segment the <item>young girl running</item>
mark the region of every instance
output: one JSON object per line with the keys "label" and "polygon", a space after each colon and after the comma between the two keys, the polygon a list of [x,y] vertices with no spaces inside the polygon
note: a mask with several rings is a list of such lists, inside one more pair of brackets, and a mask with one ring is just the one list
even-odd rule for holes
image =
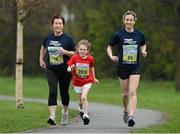
{"label": "young girl running", "polygon": [[70,72],[72,71],[73,77],[73,82],[74,90],[78,95],[79,101],[79,105],[80,115],[84,123],[84,125],[88,125],[90,121],[88,113],[88,103],[87,96],[93,83],[97,83],[98,81],[95,76],[94,65],[94,59],[90,54],[90,47],[91,43],[87,40],[83,39],[84,40],[80,40],[77,47],[77,54],[73,55],[67,63],[68,63],[68,67],[67,71]]}

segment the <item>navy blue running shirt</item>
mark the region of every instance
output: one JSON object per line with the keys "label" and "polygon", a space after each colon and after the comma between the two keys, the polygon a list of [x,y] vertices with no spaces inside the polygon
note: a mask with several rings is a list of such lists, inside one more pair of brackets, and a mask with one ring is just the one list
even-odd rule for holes
{"label": "navy blue running shirt", "polygon": [[62,35],[58,36],[56,36],[53,34],[48,35],[44,40],[43,45],[46,49],[47,47],[47,56],[46,63],[48,68],[54,68],[54,67],[58,68],[62,68],[67,67],[67,62],[70,58],[70,57],[66,55],[62,55],[59,51],[60,46],[61,47],[66,50],[71,51],[75,51],[75,45],[73,39],[68,35],[64,33]]}
{"label": "navy blue running shirt", "polygon": [[138,30],[134,30],[133,32],[128,32],[124,29],[123,29],[118,32],[115,33],[110,39],[108,43],[111,47],[117,46],[117,54],[119,59],[118,66],[127,66],[125,67],[132,66],[130,67],[134,66],[135,67],[139,66],[140,62],[139,63],[140,47],[141,46],[145,45],[145,38],[143,33]]}

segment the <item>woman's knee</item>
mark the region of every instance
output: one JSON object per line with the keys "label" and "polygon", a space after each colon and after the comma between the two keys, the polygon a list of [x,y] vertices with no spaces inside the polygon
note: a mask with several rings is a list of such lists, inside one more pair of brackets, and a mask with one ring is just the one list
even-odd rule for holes
{"label": "woman's knee", "polygon": [[49,96],[53,98],[55,98],[57,96],[57,92],[53,90],[52,89],[49,93]]}
{"label": "woman's knee", "polygon": [[62,103],[64,106],[68,106],[69,104],[69,99],[65,100],[62,100]]}
{"label": "woman's knee", "polygon": [[132,96],[136,96],[136,91],[130,91],[129,94],[129,96],[134,97]]}
{"label": "woman's knee", "polygon": [[65,95],[61,96],[61,100],[63,105],[68,106],[69,104],[70,97],[68,93],[67,95]]}
{"label": "woman's knee", "polygon": [[123,94],[122,92],[122,97],[124,98],[128,98],[129,95],[128,92],[124,92]]}

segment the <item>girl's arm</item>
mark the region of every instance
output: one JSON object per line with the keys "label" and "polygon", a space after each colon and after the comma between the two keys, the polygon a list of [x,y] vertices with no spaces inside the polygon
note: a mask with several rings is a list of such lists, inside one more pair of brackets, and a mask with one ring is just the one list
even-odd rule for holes
{"label": "girl's arm", "polygon": [[70,72],[75,69],[75,65],[74,56],[72,56],[67,63],[68,65],[67,71]]}
{"label": "girl's arm", "polygon": [[67,71],[70,72],[75,69],[75,65],[74,64],[69,66],[68,65]]}
{"label": "girl's arm", "polygon": [[92,71],[94,79],[94,83],[99,83],[97,82],[100,80],[96,79],[95,75],[95,71],[94,67],[92,67]]}

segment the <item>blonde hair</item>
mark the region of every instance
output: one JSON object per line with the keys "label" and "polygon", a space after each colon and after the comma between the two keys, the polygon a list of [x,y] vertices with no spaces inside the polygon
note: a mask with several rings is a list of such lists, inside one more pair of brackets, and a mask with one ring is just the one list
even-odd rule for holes
{"label": "blonde hair", "polygon": [[88,51],[90,52],[90,48],[91,44],[87,39],[83,39],[79,41],[77,46],[77,50],[78,49],[80,45],[85,45],[86,46]]}
{"label": "blonde hair", "polygon": [[137,17],[135,12],[130,10],[126,11],[123,15],[122,21],[124,21],[126,16],[128,15],[132,15],[133,16],[135,21],[137,21]]}

